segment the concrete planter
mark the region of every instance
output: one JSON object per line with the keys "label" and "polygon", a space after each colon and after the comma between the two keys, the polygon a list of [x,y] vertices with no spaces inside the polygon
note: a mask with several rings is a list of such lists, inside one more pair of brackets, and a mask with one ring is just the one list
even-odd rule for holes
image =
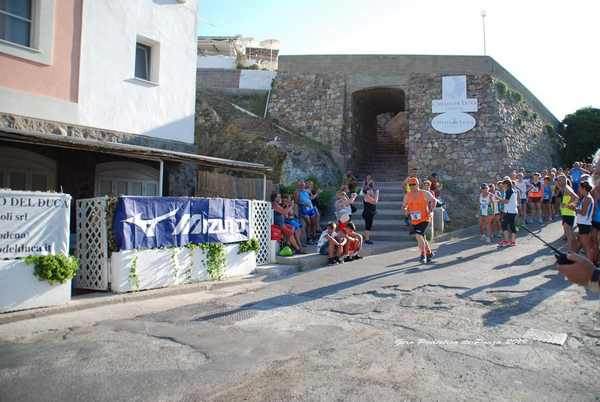
{"label": "concrete planter", "polygon": [[[206,252],[200,249],[174,248],[172,249],[130,250],[113,253],[111,257],[111,290],[116,293],[159,288],[210,280],[206,267]],[[226,262],[223,274],[223,278],[246,275],[256,271],[256,252],[238,254],[239,244],[225,245]],[[135,280],[130,277],[134,260],[138,286],[136,286]]]}
{"label": "concrete planter", "polygon": [[35,308],[59,305],[68,303],[71,298],[71,280],[68,281],[63,284],[51,285],[46,281],[40,281],[33,273],[33,266],[27,265],[21,260],[0,260],[0,313]]}

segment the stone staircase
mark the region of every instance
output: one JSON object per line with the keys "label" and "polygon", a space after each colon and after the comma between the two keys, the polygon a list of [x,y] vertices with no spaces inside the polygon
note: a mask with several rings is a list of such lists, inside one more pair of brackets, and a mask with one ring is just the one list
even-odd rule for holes
{"label": "stone staircase", "polygon": [[[377,206],[377,214],[374,219],[373,228],[370,234],[371,239],[375,242],[380,241],[409,241],[415,237],[409,235],[409,228],[404,224],[403,201],[404,194],[403,181],[382,181],[377,184],[380,192],[379,197],[379,202]],[[357,227],[357,230],[361,232],[364,230],[364,221],[362,217],[363,204],[362,199],[358,198],[355,204],[357,211],[353,216],[353,221]]]}
{"label": "stone staircase", "polygon": [[[361,181],[369,173],[374,179],[380,192],[377,208],[377,214],[374,219],[373,230],[370,237],[374,242],[381,241],[402,241],[411,240],[415,237],[409,235],[409,228],[404,223],[403,203],[404,193],[403,183],[408,171],[406,153],[403,145],[399,144],[386,134],[382,126],[378,124],[377,137],[377,142],[375,153],[372,158],[361,164],[356,173]],[[362,215],[363,204],[362,199],[358,199],[355,204],[358,210],[353,216],[353,220],[359,231],[364,231],[364,221]]]}

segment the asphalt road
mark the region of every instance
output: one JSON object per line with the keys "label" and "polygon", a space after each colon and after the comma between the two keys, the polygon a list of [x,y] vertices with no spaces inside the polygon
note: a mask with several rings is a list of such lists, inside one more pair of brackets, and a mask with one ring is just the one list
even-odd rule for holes
{"label": "asphalt road", "polygon": [[[536,240],[522,234],[517,247],[503,250],[481,243],[477,237],[461,237],[438,245],[439,259],[428,267],[418,263],[415,248],[372,257],[364,260],[294,275],[281,280],[224,291],[172,297],[100,308],[0,325],[0,401],[391,401],[412,400],[467,401],[600,401],[600,298],[568,283],[555,271],[553,255]],[[569,335],[564,346],[559,346],[523,338],[531,328]],[[544,238],[560,246],[560,228],[557,222],[539,231]]]}

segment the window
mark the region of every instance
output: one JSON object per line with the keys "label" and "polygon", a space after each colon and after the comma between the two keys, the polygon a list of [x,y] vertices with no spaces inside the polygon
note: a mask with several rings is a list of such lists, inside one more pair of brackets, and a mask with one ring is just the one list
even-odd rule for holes
{"label": "window", "polygon": [[0,0],[0,39],[15,43],[27,47],[31,47],[32,15],[31,0]]}
{"label": "window", "polygon": [[154,196],[159,196],[159,170],[143,164],[132,162],[107,162],[96,165],[96,187],[95,196],[102,196],[107,195]]}
{"label": "window", "polygon": [[0,0],[0,52],[46,65],[52,64],[52,54],[54,31],[54,0]]}
{"label": "window", "polygon": [[40,191],[56,191],[56,162],[53,160],[33,152],[22,149],[2,146],[0,149],[0,188],[9,188],[15,190]]}
{"label": "window", "polygon": [[157,86],[159,82],[160,50],[160,43],[147,37],[137,35],[136,38],[134,52],[134,62],[132,66],[133,72],[133,78],[127,79],[132,83],[145,86]]}
{"label": "window", "polygon": [[135,77],[148,81],[151,81],[150,69],[151,67],[151,54],[152,48],[149,46],[138,42],[136,45],[135,70]]}

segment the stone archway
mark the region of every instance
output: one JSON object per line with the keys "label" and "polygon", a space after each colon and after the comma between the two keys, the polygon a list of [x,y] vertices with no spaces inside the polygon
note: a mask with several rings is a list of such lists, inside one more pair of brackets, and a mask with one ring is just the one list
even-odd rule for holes
{"label": "stone archway", "polygon": [[402,89],[386,87],[376,87],[359,90],[352,94],[352,156],[351,165],[358,175],[373,174],[381,180],[393,180],[406,174],[406,142],[408,135],[408,126],[406,116],[406,104],[405,93]]}

